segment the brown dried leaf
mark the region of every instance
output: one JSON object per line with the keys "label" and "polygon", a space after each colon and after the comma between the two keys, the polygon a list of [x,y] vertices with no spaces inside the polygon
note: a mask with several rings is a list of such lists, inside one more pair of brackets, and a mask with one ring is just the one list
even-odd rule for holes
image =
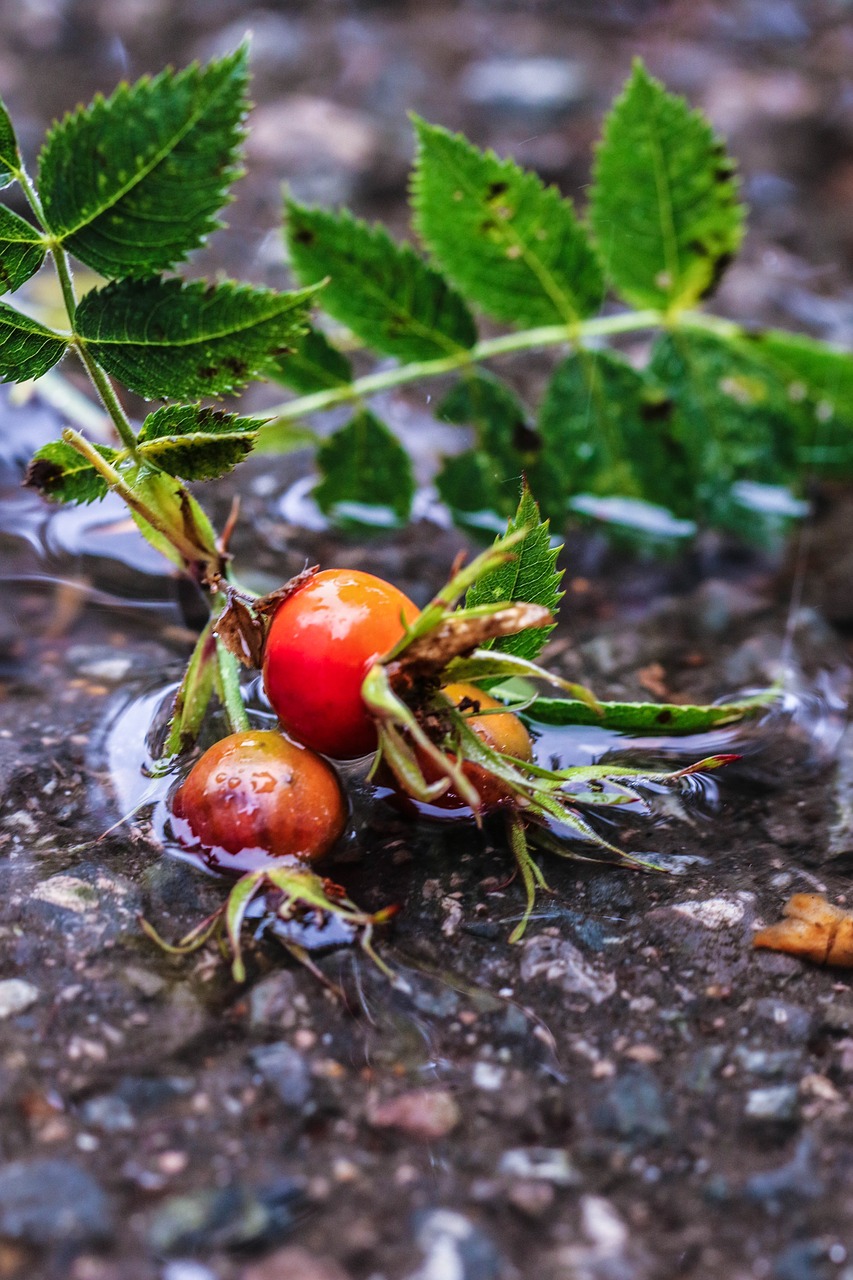
{"label": "brown dried leaf", "polygon": [[259,667],[262,661],[265,632],[265,627],[262,621],[242,598],[231,592],[227,603],[215,625],[215,633],[229,651],[246,667]]}
{"label": "brown dried leaf", "polygon": [[314,565],[303,570],[274,591],[253,601],[253,608],[256,613],[266,618],[271,617],[280,605],[315,576],[319,569],[319,565]]}
{"label": "brown dried leaf", "polygon": [[785,919],[759,931],[752,940],[755,947],[781,951],[825,965],[853,968],[853,913],[832,904],[821,894],[797,894],[792,896],[782,909]]}
{"label": "brown dried leaf", "polygon": [[398,660],[389,664],[389,675],[392,685],[438,676],[453,658],[471,653],[485,644],[491,639],[553,624],[554,619],[550,611],[542,605],[520,602],[488,614],[471,617],[462,613],[449,615],[438,627],[409,644]]}

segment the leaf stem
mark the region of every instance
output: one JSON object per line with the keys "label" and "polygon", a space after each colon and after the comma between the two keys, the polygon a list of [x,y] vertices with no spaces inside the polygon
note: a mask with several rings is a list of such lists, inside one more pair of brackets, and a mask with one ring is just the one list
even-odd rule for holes
{"label": "leaf stem", "polygon": [[[136,436],[131,424],[120,403],[110,380],[103,370],[94,359],[85,345],[85,341],[75,334],[75,347],[104,406],[115,426],[122,443],[134,457],[138,456]],[[65,253],[54,256],[58,268],[61,259],[65,259]],[[61,280],[63,274],[59,272]]]}
{"label": "leaf stem", "polygon": [[188,566],[196,563],[200,557],[200,549],[179,533],[152,508],[140,498],[115,469],[86,438],[72,428],[66,428],[62,434],[63,441],[71,446],[90,463],[111,489],[119,495],[125,503],[170,543]]}
{"label": "leaf stem", "polygon": [[502,335],[479,342],[470,348],[436,359],[412,362],[365,376],[344,386],[310,394],[274,407],[267,411],[270,419],[268,426],[289,421],[368,395],[411,382],[442,375],[498,356],[555,345],[579,345],[588,339],[659,327],[663,324],[663,314],[656,310],[645,310],[595,318],[572,326],[571,330],[564,325],[544,326]]}

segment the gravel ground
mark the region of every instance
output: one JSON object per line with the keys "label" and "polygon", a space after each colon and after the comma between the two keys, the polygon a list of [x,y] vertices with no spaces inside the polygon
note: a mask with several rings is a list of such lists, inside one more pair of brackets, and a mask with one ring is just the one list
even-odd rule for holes
{"label": "gravel ground", "polygon": [[[238,988],[215,952],[170,960],[141,935],[139,913],[174,938],[221,902],[222,885],[161,851],[158,815],[146,809],[107,831],[140,797],[139,763],[147,723],[190,648],[195,607],[109,507],[51,514],[16,488],[20,459],[58,429],[54,411],[36,399],[23,411],[1,405],[0,551],[7,604],[0,629],[0,1277],[93,1280],[589,1280],[851,1280],[853,1276],[853,1000],[846,975],[751,947],[755,924],[774,920],[791,892],[821,890],[844,905],[852,850],[853,743],[845,726],[851,627],[850,494],[821,493],[804,560],[704,537],[689,555],[656,563],[578,535],[565,559],[568,593],[550,659],[604,697],[714,699],[785,677],[787,706],[766,723],[680,746],[685,762],[721,744],[744,758],[691,796],[658,798],[648,819],[621,819],[612,833],[629,848],[671,855],[682,874],[646,874],[597,863],[544,859],[551,888],[520,947],[505,942],[522,906],[500,830],[414,826],[355,786],[356,822],[332,870],[363,906],[402,905],[382,952],[408,984],[397,991],[353,950],[318,956],[318,965],[347,991],[344,1007],[272,940],[250,949],[248,983]],[[275,223],[282,179],[303,199],[348,203],[403,230],[409,107],[536,166],[572,194],[582,189],[599,120],[638,51],[668,83],[708,109],[740,158],[753,215],[749,243],[719,297],[727,313],[850,341],[853,24],[843,3],[672,3],[283,5],[31,0],[0,10],[0,85],[27,146],[35,144],[49,116],[117,80],[231,47],[249,24],[255,28],[255,129],[231,227],[195,264],[277,284],[285,277]],[[247,464],[240,563],[261,584],[283,579],[309,559],[370,566],[422,600],[444,578],[462,537],[426,523],[361,545],[299,526],[301,457]],[[547,737],[538,750],[573,758],[632,745],[581,734]],[[417,398],[394,396],[383,409],[412,439],[427,420]],[[632,759],[660,759],[665,743],[633,743]],[[220,515],[231,497],[223,483],[209,497]],[[522,388],[538,378],[535,362],[518,374]]]}

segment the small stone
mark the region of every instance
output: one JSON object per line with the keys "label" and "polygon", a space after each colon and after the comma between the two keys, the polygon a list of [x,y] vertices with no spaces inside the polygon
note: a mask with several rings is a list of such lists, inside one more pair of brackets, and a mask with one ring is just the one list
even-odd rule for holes
{"label": "small stone", "polygon": [[770,997],[760,999],[756,1002],[754,1012],[756,1021],[763,1020],[770,1022],[779,1037],[791,1043],[804,1044],[810,1039],[815,1023],[815,1013],[810,1009]]}
{"label": "small stone", "polygon": [[66,1244],[81,1245],[106,1240],[112,1235],[113,1225],[109,1202],[98,1184],[86,1171],[69,1161],[57,1159],[34,1159],[11,1162],[0,1168],[0,1236],[12,1241],[38,1246],[49,1244]]}
{"label": "small stone", "polygon": [[664,1097],[658,1081],[649,1069],[639,1066],[631,1069],[614,1079],[593,1111],[593,1123],[599,1131],[642,1143],[657,1141],[670,1135],[671,1127],[665,1113]]}
{"label": "small stone", "polygon": [[781,1085],[751,1090],[748,1095],[744,1114],[753,1121],[766,1122],[789,1122],[796,1119],[798,1111],[798,1087],[794,1085]]}
{"label": "small stone", "polygon": [[235,1184],[220,1188],[203,1189],[165,1200],[153,1215],[148,1228],[148,1242],[153,1252],[160,1256],[193,1252],[202,1247],[206,1250],[256,1248],[276,1243],[292,1230],[295,1221],[294,1212],[302,1195],[302,1187],[292,1179],[283,1178],[272,1184],[257,1189]]}
{"label": "small stone", "polygon": [[293,1028],[297,1019],[297,1010],[294,1003],[298,990],[296,976],[292,971],[283,969],[271,973],[255,985],[249,995],[249,1020],[253,1029],[276,1028],[282,1030]]}
{"label": "small stone", "polygon": [[448,1091],[437,1089],[420,1089],[403,1093],[375,1104],[368,1110],[368,1121],[374,1128],[389,1128],[396,1129],[419,1141],[433,1141],[447,1136],[460,1122],[461,1114],[455,1099]]}
{"label": "small stone", "polygon": [[807,1240],[794,1242],[779,1254],[774,1261],[772,1274],[773,1280],[829,1280],[830,1275],[834,1273],[834,1268],[830,1269],[826,1245],[822,1240]]}
{"label": "small stone", "polygon": [[34,1004],[40,998],[40,989],[25,980],[12,978],[0,981],[0,1019],[11,1017],[23,1012]]}
{"label": "small stone", "polygon": [[132,1112],[124,1099],[113,1094],[106,1094],[88,1099],[81,1108],[81,1118],[86,1125],[108,1132],[131,1132],[135,1127],[135,1121]]}
{"label": "small stone", "polygon": [[277,1042],[253,1050],[249,1056],[253,1066],[286,1106],[304,1111],[313,1087],[311,1074],[308,1063],[302,1054],[286,1042]]}
{"label": "small stone", "polygon": [[548,56],[482,59],[472,63],[463,74],[461,88],[462,96],[473,104],[519,112],[560,113],[583,99],[586,83],[584,68],[581,63]]}
{"label": "small stone", "polygon": [[423,1265],[407,1276],[406,1280],[498,1280],[504,1270],[503,1260],[496,1246],[486,1234],[461,1214],[447,1209],[426,1211],[416,1219],[417,1243],[425,1255]]}
{"label": "small stone", "polygon": [[262,1261],[252,1264],[240,1273],[240,1280],[349,1280],[348,1275],[335,1260],[327,1257],[319,1257],[305,1249],[297,1246],[290,1246],[278,1250]]}
{"label": "small stone", "polygon": [[472,1082],[476,1088],[489,1092],[497,1092],[502,1088],[506,1073],[505,1068],[493,1063],[480,1060],[475,1063],[472,1072]]}
{"label": "small stone", "polygon": [[548,1182],[521,1181],[512,1185],[507,1193],[507,1201],[520,1212],[531,1219],[537,1219],[549,1210],[553,1204],[555,1197],[554,1188]]}
{"label": "small stone", "polygon": [[161,1280],[217,1280],[215,1273],[203,1264],[190,1260],[175,1260],[166,1263],[161,1274]]}
{"label": "small stone", "polygon": [[743,921],[747,909],[754,901],[754,895],[747,893],[740,893],[731,898],[718,897],[700,901],[689,901],[673,904],[673,910],[694,920],[706,928],[713,931],[735,927]]}
{"label": "small stone", "polygon": [[751,1048],[745,1045],[739,1045],[734,1048],[733,1057],[739,1066],[747,1073],[767,1078],[784,1075],[797,1070],[802,1056],[797,1050],[777,1050],[769,1051]]}
{"label": "small stone", "polygon": [[597,1005],[603,1003],[615,993],[617,985],[615,975],[600,968],[587,958],[572,942],[543,933],[535,936],[524,944],[520,968],[520,977],[525,983],[538,978],[557,984],[566,994],[578,995]]}
{"label": "small stone", "polygon": [[581,1185],[580,1174],[571,1162],[566,1151],[560,1148],[531,1147],[510,1149],[504,1152],[499,1162],[498,1170],[502,1175],[532,1181],[544,1181],[560,1187],[569,1187]]}

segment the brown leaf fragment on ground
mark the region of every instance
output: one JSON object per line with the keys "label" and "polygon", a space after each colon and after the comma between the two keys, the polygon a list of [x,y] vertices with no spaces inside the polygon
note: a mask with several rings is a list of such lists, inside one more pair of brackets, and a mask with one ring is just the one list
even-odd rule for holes
{"label": "brown leaf fragment on ground", "polygon": [[821,894],[794,894],[782,909],[785,919],[759,931],[752,940],[755,947],[781,951],[825,965],[853,968],[853,913],[831,904]]}

